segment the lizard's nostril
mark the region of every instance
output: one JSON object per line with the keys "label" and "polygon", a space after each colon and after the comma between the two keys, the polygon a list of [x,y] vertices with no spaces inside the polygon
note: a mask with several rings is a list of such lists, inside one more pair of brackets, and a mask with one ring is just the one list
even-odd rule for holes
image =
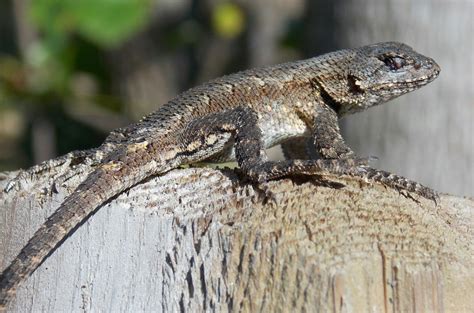
{"label": "lizard's nostril", "polygon": [[418,62],[414,64],[414,68],[417,70],[421,68],[421,63]]}

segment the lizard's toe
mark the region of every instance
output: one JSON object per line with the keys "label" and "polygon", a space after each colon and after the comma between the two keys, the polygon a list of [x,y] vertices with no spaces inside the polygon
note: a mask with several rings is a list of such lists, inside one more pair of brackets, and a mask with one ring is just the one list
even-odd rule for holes
{"label": "lizard's toe", "polygon": [[436,204],[439,202],[440,198],[438,193],[432,189],[424,186],[420,186],[415,192],[419,195],[429,200],[431,200]]}

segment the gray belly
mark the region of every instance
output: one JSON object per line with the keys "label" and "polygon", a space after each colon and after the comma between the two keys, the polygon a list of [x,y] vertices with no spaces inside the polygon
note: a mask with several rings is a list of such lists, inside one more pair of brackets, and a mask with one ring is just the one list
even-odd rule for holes
{"label": "gray belly", "polygon": [[266,148],[272,147],[292,138],[298,137],[309,136],[310,131],[306,124],[299,117],[295,112],[277,112],[277,114],[274,113],[267,116],[263,115],[259,120],[259,126],[262,131],[264,146]]}

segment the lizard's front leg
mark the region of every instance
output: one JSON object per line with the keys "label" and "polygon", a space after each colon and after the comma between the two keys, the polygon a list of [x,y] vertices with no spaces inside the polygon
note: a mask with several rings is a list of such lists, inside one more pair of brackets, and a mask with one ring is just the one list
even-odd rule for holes
{"label": "lizard's front leg", "polygon": [[303,137],[290,140],[286,142],[282,143],[282,149],[284,154],[287,159],[304,156],[311,158],[317,158],[316,151],[321,159],[350,159],[355,157],[355,153],[346,144],[340,132],[338,121],[338,117],[335,111],[323,102],[321,102],[316,105],[313,117],[303,113],[304,119],[312,130],[312,138]]}
{"label": "lizard's front leg", "polygon": [[[327,159],[339,159],[354,158],[355,154],[345,143],[339,129],[338,122],[338,118],[336,112],[327,105],[323,104],[316,109],[316,114],[314,126],[314,143],[317,150],[321,157]],[[438,197],[435,191],[416,182],[407,179],[401,176],[384,171],[375,169],[368,166],[359,167],[345,173],[381,183],[389,187],[399,190],[405,190],[416,193],[423,197],[434,200]]]}
{"label": "lizard's front leg", "polygon": [[340,132],[338,121],[338,117],[335,111],[326,104],[322,103],[317,106],[315,113],[313,128],[313,135],[314,145],[321,158],[326,159],[347,159],[354,158],[355,154],[349,146],[345,142]]}

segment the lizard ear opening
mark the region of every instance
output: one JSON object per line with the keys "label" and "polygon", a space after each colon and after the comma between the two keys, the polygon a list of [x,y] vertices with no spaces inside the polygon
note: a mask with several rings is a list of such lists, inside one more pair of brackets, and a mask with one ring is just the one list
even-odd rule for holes
{"label": "lizard ear opening", "polygon": [[341,113],[349,110],[353,107],[357,107],[361,105],[361,103],[365,101],[366,91],[361,79],[357,76],[351,73],[349,73],[342,75],[333,75],[325,73],[321,73],[311,80],[311,84],[313,88],[317,90],[320,96],[323,97],[325,102],[330,104],[336,112]]}

